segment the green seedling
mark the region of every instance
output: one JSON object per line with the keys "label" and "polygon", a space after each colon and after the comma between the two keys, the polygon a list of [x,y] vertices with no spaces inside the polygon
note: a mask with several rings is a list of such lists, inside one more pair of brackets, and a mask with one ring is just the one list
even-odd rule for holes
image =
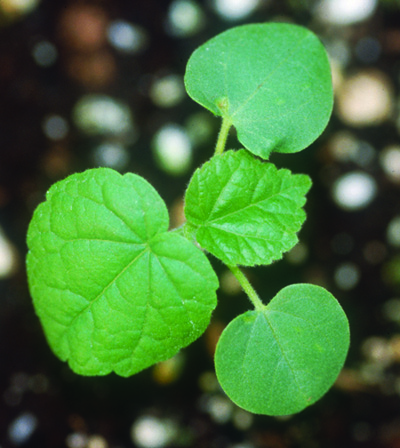
{"label": "green seedling", "polygon": [[[194,173],[185,194],[185,225],[170,232],[166,205],[151,185],[140,176],[129,173],[122,175],[108,168],[91,169],[68,177],[51,187],[44,202],[37,207],[28,230],[27,272],[31,295],[47,339],[54,353],[77,373],[84,375],[105,375],[113,372],[126,377],[171,357],[198,338],[206,330],[216,303],[217,277],[206,255],[210,253],[228,266],[243,287],[255,309],[235,318],[224,330],[216,348],[215,363],[217,377],[223,389],[236,404],[251,412],[269,415],[285,415],[298,412],[316,401],[329,390],[343,366],[349,346],[349,328],[347,319],[337,300],[321,286],[298,284],[285,287],[267,305],[261,300],[239,267],[271,264],[296,245],[299,231],[306,217],[303,208],[312,182],[308,176],[277,168],[267,161],[271,152],[293,153],[308,147],[324,130],[331,114],[333,99],[330,68],[325,49],[314,34],[301,26],[272,23],[239,26],[220,34],[197,49],[189,59],[185,76],[186,89],[193,99],[223,119],[214,156]],[[243,149],[225,150],[229,130],[233,125]]]}

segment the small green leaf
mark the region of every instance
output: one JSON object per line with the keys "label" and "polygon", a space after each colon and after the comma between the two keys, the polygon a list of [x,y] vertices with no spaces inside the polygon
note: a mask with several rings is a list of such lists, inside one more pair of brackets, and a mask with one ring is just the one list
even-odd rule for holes
{"label": "small green leaf", "polygon": [[185,77],[186,90],[193,99],[216,115],[223,117],[236,127],[239,141],[250,151],[266,160],[272,151],[291,153],[299,151],[307,147],[322,133],[328,122],[332,110],[333,98],[330,66],[324,47],[315,35],[306,29],[297,25],[278,23],[244,25],[228,30],[208,41],[194,52],[188,62]]}
{"label": "small green leaf", "polygon": [[205,255],[197,248],[177,233],[168,233],[168,214],[164,202],[148,182],[134,174],[121,175],[110,169],[100,168],[73,175],[51,187],[47,195],[47,201],[39,205],[35,212],[29,228],[27,265],[29,285],[35,308],[44,328],[49,344],[58,357],[69,362],[70,367],[77,373],[88,375],[103,375],[113,371],[123,376],[129,376],[157,362],[167,359],[199,337],[207,327],[211,313],[216,305],[215,291],[218,286],[218,280]]}
{"label": "small green leaf", "polygon": [[287,169],[278,170],[273,164],[260,161],[244,150],[234,151],[230,150],[214,157],[195,172],[187,189],[185,200],[185,213],[190,231],[202,247],[229,265],[237,264],[250,266],[269,263],[282,257],[282,253],[291,249],[298,241],[297,234],[306,216],[301,208],[306,201],[305,196],[311,185],[311,179],[305,175],[294,175]]}
{"label": "small green leaf", "polygon": [[272,301],[262,311],[249,311],[237,317],[225,328],[218,342],[215,357],[216,374],[222,387],[230,398],[239,406],[253,413],[271,415],[287,415],[299,412],[322,397],[334,383],[344,363],[349,345],[349,328],[346,316],[336,299],[322,287],[305,284],[295,284],[282,289]]}

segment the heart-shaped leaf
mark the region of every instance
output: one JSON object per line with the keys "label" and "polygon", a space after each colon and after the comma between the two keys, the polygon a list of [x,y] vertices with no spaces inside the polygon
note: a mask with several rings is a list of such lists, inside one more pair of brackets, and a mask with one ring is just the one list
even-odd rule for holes
{"label": "heart-shaped leaf", "polygon": [[299,412],[316,401],[327,392],[336,379],[344,363],[349,345],[349,328],[346,316],[336,299],[322,287],[305,284],[295,284],[282,289],[277,295],[263,310],[249,311],[237,317],[225,328],[218,342],[215,357],[215,364],[218,380],[229,397],[239,406],[253,413],[271,415],[286,415]]}
{"label": "heart-shaped leaf", "polygon": [[103,375],[113,371],[123,376],[128,376],[173,355],[199,337],[207,327],[211,313],[216,305],[217,278],[205,255],[186,239],[174,233],[168,233],[168,214],[165,204],[150,184],[139,176],[132,174],[121,175],[110,169],[100,168],[73,175],[53,185],[47,195],[47,201],[39,205],[35,212],[29,228],[27,265],[29,285],[35,308],[44,328],[49,344],[58,357],[69,362],[70,367],[77,373],[88,375]]}
{"label": "heart-shaped leaf", "polygon": [[321,134],[328,122],[332,110],[333,98],[330,66],[324,47],[315,35],[306,29],[297,25],[278,23],[244,25],[229,30],[213,38],[200,47],[193,53],[188,62],[185,77],[186,90],[193,99],[216,115],[221,116],[236,127],[239,141],[250,151],[266,160],[272,151],[287,153],[294,153],[307,147]]}
{"label": "heart-shaped leaf", "polygon": [[302,208],[306,200],[305,196],[311,185],[311,179],[305,175],[294,175],[287,169],[278,169],[272,164],[260,161],[244,150],[234,151],[230,150],[220,155],[215,156],[196,171],[189,184],[185,198],[185,212],[188,227],[202,247],[229,265],[265,265],[282,257],[282,253],[291,249],[299,241],[296,234],[300,229],[306,216]]}

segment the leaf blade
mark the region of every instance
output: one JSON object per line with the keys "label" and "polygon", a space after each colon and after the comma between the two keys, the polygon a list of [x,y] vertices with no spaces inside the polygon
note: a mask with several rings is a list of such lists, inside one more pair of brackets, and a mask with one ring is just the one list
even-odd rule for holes
{"label": "leaf blade", "polygon": [[297,152],[307,147],[322,133],[328,122],[333,106],[333,94],[329,62],[324,48],[316,36],[308,30],[297,25],[277,23],[243,25],[224,32],[210,40],[196,50],[189,60],[185,76],[185,85],[189,96],[216,115],[228,119],[237,129],[239,141],[250,151],[266,160],[272,151],[290,153]]}
{"label": "leaf blade", "polygon": [[305,204],[305,196],[311,185],[310,179],[304,175],[293,175],[287,170],[277,170],[275,166],[257,160],[244,150],[226,152],[213,158],[196,171],[188,186],[185,197],[185,214],[189,226],[194,229],[196,239],[201,246],[229,265],[240,264],[250,266],[258,264],[267,264],[282,257],[283,252],[293,247],[298,240],[296,235],[305,219],[305,214],[301,207]]}
{"label": "leaf blade", "polygon": [[[67,360],[74,372],[86,375],[103,375],[114,371],[123,376],[128,376],[157,362],[168,358],[200,336],[207,326],[216,302],[215,291],[218,286],[218,281],[205,255],[181,236],[167,232],[168,214],[164,203],[152,187],[144,179],[132,174],[122,176],[109,169],[97,169],[74,175],[54,185],[47,194],[47,201],[38,206],[28,230],[28,253],[27,260],[28,280],[36,311],[42,323],[49,345],[61,360]],[[185,274],[184,285],[179,279]]]}
{"label": "leaf blade", "polygon": [[332,385],[344,364],[349,345],[349,328],[347,319],[342,309],[334,297],[320,286],[298,284],[283,288],[263,311],[249,311],[235,318],[224,330],[217,345],[215,363],[218,380],[229,397],[237,404],[250,412],[269,415],[287,415],[299,412],[322,397]]}

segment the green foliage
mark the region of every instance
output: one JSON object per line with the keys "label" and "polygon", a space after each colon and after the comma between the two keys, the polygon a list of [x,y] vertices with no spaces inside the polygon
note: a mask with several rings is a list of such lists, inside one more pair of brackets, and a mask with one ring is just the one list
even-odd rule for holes
{"label": "green foliage", "polygon": [[244,150],[228,151],[221,155],[217,155],[195,172],[186,192],[185,203],[185,214],[190,231],[194,232],[197,242],[204,248],[227,264],[252,266],[258,264],[266,265],[280,258],[283,252],[290,250],[298,241],[297,233],[305,219],[305,213],[301,208],[305,202],[305,195],[311,186],[311,181],[307,175],[294,175],[285,169],[278,170],[274,165],[257,160]]}
{"label": "green foliage", "polygon": [[349,329],[347,319],[337,300],[322,287],[305,284],[295,284],[282,289],[270,303],[261,310],[249,311],[235,318],[224,330],[219,340],[215,356],[216,373],[221,386],[235,403],[247,410],[257,414],[284,415],[296,413],[318,400],[331,387],[342,367],[349,347]]}
{"label": "green foliage", "polygon": [[133,174],[121,175],[111,169],[102,168],[76,174],[52,186],[47,195],[47,201],[37,208],[28,231],[28,245],[30,249],[27,260],[28,276],[35,307],[53,351],[63,360],[67,360],[74,371],[84,375],[103,375],[114,371],[123,376],[129,376],[159,361],[166,360],[199,337],[208,326],[211,313],[216,305],[215,291],[218,286],[218,280],[206,257],[199,249],[178,234],[168,232],[168,216],[165,204],[150,184],[142,178]]}
{"label": "green foliage", "polygon": [[193,99],[215,114],[224,118],[236,128],[239,141],[252,153],[266,159],[272,151],[292,153],[302,150],[313,142],[326,127],[332,110],[333,100],[329,62],[324,48],[316,36],[305,28],[289,24],[276,23],[245,25],[231,29],[215,37],[196,50],[189,59],[185,79],[186,90]]}
{"label": "green foliage", "polygon": [[[310,285],[294,285],[284,288],[266,307],[237,265],[266,265],[280,258],[298,242],[297,234],[305,219],[304,204],[311,182],[308,176],[276,168],[273,164],[254,158],[255,154],[267,159],[271,151],[296,152],[310,144],[324,129],[332,108],[332,90],[328,60],[322,45],[312,33],[298,26],[285,24],[244,25],[223,33],[196,50],[189,61],[185,78],[188,92],[195,100],[223,118],[214,157],[195,172],[185,194],[186,222],[182,228],[169,231],[168,213],[164,202],[146,180],[134,174],[121,175],[110,169],[100,168],[73,175],[51,187],[44,202],[36,209],[28,230],[27,274],[34,305],[51,348],[60,359],[65,360],[76,373],[87,375],[104,375],[113,371],[122,376],[128,376],[170,357],[199,337],[206,329],[216,302],[217,278],[204,251],[211,253],[230,268],[255,307],[233,320],[223,332],[216,350],[216,371],[221,385],[235,403],[255,413],[278,415],[298,412],[319,399],[331,386],[344,363],[349,343],[348,321],[338,302],[323,288]],[[224,151],[229,130],[233,124],[245,149]]]}

